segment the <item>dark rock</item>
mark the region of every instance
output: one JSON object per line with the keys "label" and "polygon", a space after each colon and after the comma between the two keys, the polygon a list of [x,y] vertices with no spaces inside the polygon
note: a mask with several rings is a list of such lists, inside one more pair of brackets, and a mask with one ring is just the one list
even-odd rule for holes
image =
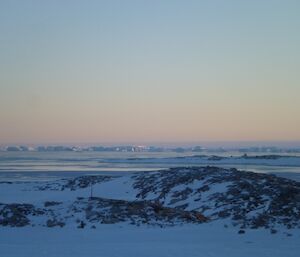
{"label": "dark rock", "polygon": [[50,201],[46,201],[44,204],[45,208],[46,207],[54,206],[62,204],[62,202]]}
{"label": "dark rock", "polygon": [[80,221],[80,225],[79,223],[78,228],[83,229],[86,225],[86,223],[82,221]]}
{"label": "dark rock", "polygon": [[55,219],[51,219],[47,220],[47,224],[46,222],[47,227],[57,227],[55,226],[64,227],[65,225],[65,223],[61,221],[59,221]]}

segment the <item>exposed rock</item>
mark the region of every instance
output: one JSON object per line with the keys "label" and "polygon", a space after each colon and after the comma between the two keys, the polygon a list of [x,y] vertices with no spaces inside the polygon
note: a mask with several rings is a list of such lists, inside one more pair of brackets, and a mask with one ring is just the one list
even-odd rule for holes
{"label": "exposed rock", "polygon": [[[134,188],[128,187],[128,191],[133,189],[137,192],[135,201],[108,199],[97,197],[88,198],[79,196],[63,202],[51,201],[42,202],[36,206],[29,204],[0,204],[0,225],[18,227],[29,225],[38,225],[50,227],[58,226],[62,227],[66,224],[74,224],[80,228],[91,227],[97,224],[113,224],[123,222],[139,226],[143,224],[162,227],[190,223],[197,224],[217,220],[226,219],[226,224],[231,224],[243,231],[248,228],[267,228],[272,233],[276,233],[277,226],[283,226],[288,229],[300,227],[300,183],[272,175],[241,171],[234,169],[227,169],[207,166],[203,167],[173,168],[166,170],[147,172],[140,172],[128,177],[129,184]],[[114,178],[107,176],[82,176],[77,178],[50,182],[35,190],[78,190],[94,184],[103,183]],[[42,216],[44,219],[35,219],[35,216]]]}
{"label": "exposed rock", "polygon": [[[134,224],[163,225],[172,225],[177,222],[178,223],[201,223],[209,220],[200,213],[196,211],[191,212],[179,210],[175,208],[170,208],[162,206],[160,203],[148,201],[136,201],[132,202],[123,200],[117,200],[98,198],[93,197],[93,200],[88,200],[86,210],[86,219],[91,222],[98,222],[106,224],[111,224],[115,223],[122,222],[129,220]],[[78,202],[74,204],[79,204]]]}
{"label": "exposed rock", "polygon": [[36,190],[41,191],[49,190],[54,191],[61,191],[66,190],[68,189],[73,191],[82,188],[86,188],[96,184],[102,183],[110,180],[114,177],[111,176],[97,175],[93,175],[89,176],[82,176],[71,179],[63,179],[56,181],[52,182],[48,182],[45,184],[41,186],[36,187]]}
{"label": "exposed rock", "polygon": [[55,219],[50,219],[48,220],[47,221],[47,227],[57,227],[55,226],[64,227],[65,225],[65,223],[61,221],[59,221]]}
{"label": "exposed rock", "polygon": [[46,201],[44,204],[45,208],[46,207],[54,206],[62,204],[62,202],[50,201]]}
{"label": "exposed rock", "polygon": [[[251,172],[240,171],[236,169],[226,169],[208,166],[206,167],[173,168],[161,171],[138,173],[135,177],[134,187],[138,192],[137,199],[146,199],[161,202],[166,206],[177,208],[184,210],[195,210],[199,211],[212,220],[229,218],[234,221],[233,224],[238,225],[238,224],[253,228],[263,227],[268,228],[276,226],[276,224],[282,224],[288,228],[300,227],[300,183],[295,181],[270,175]],[[158,193],[153,195],[153,191]],[[178,190],[179,185],[182,189]]]}
{"label": "exposed rock", "polygon": [[21,227],[25,226],[30,224],[30,221],[28,217],[30,215],[40,215],[45,214],[40,210],[36,210],[32,204],[0,204],[0,225],[4,226]]}

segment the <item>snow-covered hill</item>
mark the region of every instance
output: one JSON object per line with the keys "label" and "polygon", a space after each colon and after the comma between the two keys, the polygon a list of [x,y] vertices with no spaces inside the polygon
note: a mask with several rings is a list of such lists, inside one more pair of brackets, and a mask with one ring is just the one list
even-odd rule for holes
{"label": "snow-covered hill", "polygon": [[84,176],[48,182],[23,183],[1,182],[0,189],[0,226],[43,226],[52,227],[56,226],[85,227],[96,227],[101,224],[125,223],[134,225],[171,226],[190,223],[199,224],[206,222],[212,223],[221,220],[225,226],[235,226],[241,234],[247,229],[267,228],[274,234],[279,229],[300,228],[300,183],[272,175],[241,171],[234,169],[207,167],[173,168],[166,170],[147,172],[142,172],[117,177],[107,176]]}

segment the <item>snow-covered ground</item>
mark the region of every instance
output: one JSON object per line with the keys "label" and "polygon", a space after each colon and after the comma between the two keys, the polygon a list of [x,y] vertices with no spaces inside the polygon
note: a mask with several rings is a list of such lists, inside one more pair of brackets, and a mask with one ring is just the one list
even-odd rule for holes
{"label": "snow-covered ground", "polygon": [[[89,257],[104,256],[145,257],[159,256],[236,257],[298,257],[300,250],[300,228],[288,228],[282,224],[275,225],[276,231],[270,229],[269,225],[255,228],[240,227],[240,225],[232,225],[231,218],[215,219],[217,211],[224,207],[236,209],[237,203],[241,210],[245,208],[239,200],[239,196],[249,193],[247,208],[254,208],[254,212],[248,214],[255,215],[260,206],[267,208],[270,204],[272,196],[253,201],[255,206],[248,205],[255,194],[250,195],[260,189],[267,195],[270,185],[276,189],[276,185],[281,183],[298,188],[298,184],[267,175],[250,173],[242,173],[233,169],[195,168],[180,168],[163,171],[156,171],[132,174],[114,177],[85,176],[79,177],[65,173],[55,178],[30,181],[30,177],[24,178],[20,173],[20,181],[15,177],[11,182],[2,178],[0,185],[0,209],[9,206],[14,209],[20,207],[8,205],[13,203],[22,204],[27,203],[37,208],[28,215],[29,223],[21,227],[0,226],[0,256],[7,257]],[[186,219],[186,215],[196,215],[204,204],[211,208],[203,212],[213,219],[208,222],[199,222],[190,216]],[[158,198],[168,209],[161,209],[156,213],[151,202]],[[245,190],[254,181],[254,190],[231,193],[241,186]],[[236,197],[232,204],[225,201],[226,192]],[[89,199],[91,188],[89,184],[93,180],[93,199]],[[183,211],[172,209],[186,204]],[[222,202],[218,202],[220,194],[223,194]],[[294,211],[298,211],[299,206],[295,203]],[[164,212],[173,217],[164,218]],[[6,219],[0,215],[0,223]],[[130,208],[134,208],[134,213],[130,212]],[[18,211],[14,210],[14,214],[18,216]],[[81,220],[85,225],[81,229]],[[13,214],[7,212],[8,218]],[[144,205],[144,200],[150,202]],[[52,223],[46,223],[50,219]],[[11,224],[16,221],[10,220]]]}
{"label": "snow-covered ground", "polygon": [[47,228],[0,228],[0,257],[96,257],[102,256],[107,257],[184,257],[186,256],[193,257],[298,257],[300,250],[300,236],[299,231],[293,231],[293,236],[287,236],[281,233],[272,235],[266,230],[254,230],[242,235],[236,233],[235,229],[225,228],[220,224],[203,224],[200,226],[190,225],[168,228],[153,228],[113,225],[103,225],[97,229]]}

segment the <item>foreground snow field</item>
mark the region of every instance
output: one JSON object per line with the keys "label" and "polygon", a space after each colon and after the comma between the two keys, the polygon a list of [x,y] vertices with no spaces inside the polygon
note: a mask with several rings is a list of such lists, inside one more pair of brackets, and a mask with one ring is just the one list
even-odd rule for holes
{"label": "foreground snow field", "polygon": [[[265,257],[298,257],[300,252],[300,183],[271,175],[213,167],[181,167],[158,171],[130,173],[121,176],[87,175],[69,177],[62,173],[60,178],[49,181],[6,180],[2,177],[0,184],[0,257],[80,257],[109,256],[140,257],[155,256],[240,257],[260,256]],[[89,197],[92,189],[93,197]]]}
{"label": "foreground snow field", "polygon": [[151,257],[155,256],[162,257],[182,257],[186,256],[193,257],[286,257],[298,257],[300,250],[300,236],[299,231],[292,231],[293,235],[289,237],[284,234],[280,233],[272,235],[267,231],[262,229],[258,230],[252,230],[243,235],[237,234],[235,230],[229,228],[225,229],[221,224],[203,224],[200,226],[190,225],[168,228],[150,228],[129,226],[111,225],[103,225],[97,229],[47,228],[0,228],[0,237],[1,257],[94,257],[98,256],[113,257]]}

